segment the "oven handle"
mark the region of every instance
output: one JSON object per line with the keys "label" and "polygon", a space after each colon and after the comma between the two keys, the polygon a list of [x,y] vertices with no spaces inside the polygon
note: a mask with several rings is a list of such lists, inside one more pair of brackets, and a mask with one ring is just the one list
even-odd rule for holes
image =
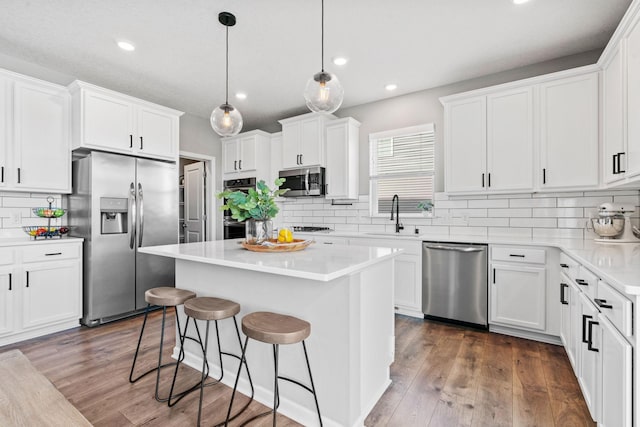
{"label": "oven handle", "polygon": [[305,190],[307,195],[309,195],[310,190],[309,185],[309,181],[310,171],[311,170],[307,169],[305,175]]}

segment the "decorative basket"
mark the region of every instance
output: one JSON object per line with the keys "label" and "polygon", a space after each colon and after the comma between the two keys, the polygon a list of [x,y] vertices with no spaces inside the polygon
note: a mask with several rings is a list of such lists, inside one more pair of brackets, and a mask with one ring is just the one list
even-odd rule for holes
{"label": "decorative basket", "polygon": [[315,241],[309,240],[295,239],[290,243],[280,243],[275,239],[270,239],[260,244],[249,244],[242,240],[240,243],[245,249],[252,251],[259,252],[288,252],[299,251],[304,249]]}
{"label": "decorative basket", "polygon": [[43,218],[57,218],[61,217],[66,213],[65,209],[54,207],[40,207],[36,208],[33,208],[33,213],[37,216]]}
{"label": "decorative basket", "polygon": [[52,226],[24,226],[23,229],[27,234],[35,239],[42,239],[59,238],[68,233],[69,232],[69,228],[65,226],[58,227]]}

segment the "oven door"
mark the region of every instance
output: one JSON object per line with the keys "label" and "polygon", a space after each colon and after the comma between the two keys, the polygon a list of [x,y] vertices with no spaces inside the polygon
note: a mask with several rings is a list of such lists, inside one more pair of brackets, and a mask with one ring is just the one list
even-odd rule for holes
{"label": "oven door", "polygon": [[225,220],[223,228],[224,234],[224,239],[230,239],[243,238],[246,236],[245,227],[245,223],[243,222],[227,221]]}

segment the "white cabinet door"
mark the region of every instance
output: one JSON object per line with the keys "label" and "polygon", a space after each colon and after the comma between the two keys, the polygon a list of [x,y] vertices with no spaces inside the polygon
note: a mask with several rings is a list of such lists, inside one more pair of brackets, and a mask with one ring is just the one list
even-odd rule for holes
{"label": "white cabinet door", "polygon": [[14,328],[14,312],[13,308],[16,303],[14,296],[17,292],[16,288],[15,277],[12,267],[0,267],[0,336],[13,332]]}
{"label": "white cabinet door", "polygon": [[492,264],[492,272],[493,278],[490,290],[490,322],[503,324],[511,326],[543,331],[545,330],[546,307],[546,271],[544,267],[535,267],[500,264]]}
{"label": "white cabinet door", "polygon": [[627,90],[627,142],[626,165],[626,176],[635,176],[640,174],[640,122],[637,117],[640,117],[640,79],[637,77],[640,76],[640,17],[637,17],[635,22],[626,40],[626,50],[627,72],[626,76]]}
{"label": "white cabinet door", "polygon": [[239,140],[235,139],[233,140],[223,141],[223,173],[233,173],[238,172],[238,152]]}
{"label": "white cabinet door", "polygon": [[397,308],[407,308],[419,311],[421,310],[421,286],[416,285],[421,282],[420,262],[417,255],[400,255],[395,258],[395,269],[394,280],[395,284],[394,291],[394,303]]}
{"label": "white cabinet door", "polygon": [[326,198],[337,199],[357,199],[358,195],[358,165],[359,123],[350,118],[344,118],[330,122],[326,127]]}
{"label": "white cabinet door", "polygon": [[140,154],[148,155],[157,158],[164,158],[170,160],[175,160],[178,155],[178,141],[177,134],[178,118],[155,109],[145,106],[141,106],[137,108],[137,140],[134,141],[134,149]]}
{"label": "white cabinet door", "polygon": [[239,139],[239,150],[238,169],[241,171],[247,171],[256,170],[256,166],[257,136],[249,136]]}
{"label": "white cabinet door", "polygon": [[603,116],[603,143],[604,149],[602,162],[604,183],[610,183],[622,179],[626,168],[626,163],[624,121],[624,111],[623,56],[619,48],[612,57],[609,63],[605,65],[603,72],[602,110]]}
{"label": "white cabinet door", "polygon": [[487,169],[486,190],[532,190],[534,182],[533,175],[533,87],[525,87],[519,89],[487,96]]}
{"label": "white cabinet door", "polygon": [[299,143],[301,136],[301,123],[298,122],[283,124],[282,127],[282,169],[288,169],[300,167],[300,150]]}
{"label": "white cabinet door", "polygon": [[86,91],[82,92],[83,100],[82,122],[78,125],[82,127],[83,137],[81,143],[83,147],[100,149],[112,152],[129,153],[133,152],[137,137],[134,130],[134,106],[130,101],[98,92]]}
{"label": "white cabinet door", "polygon": [[547,189],[584,187],[595,188],[598,184],[598,80],[598,73],[591,73],[586,75],[568,78],[539,85],[540,97],[540,132],[541,154],[540,188]]}
{"label": "white cabinet door", "polygon": [[561,313],[561,318],[560,337],[564,347],[568,349],[571,335],[570,301],[571,293],[568,283],[568,279],[563,275],[561,276],[560,291]]}
{"label": "white cabinet door", "polygon": [[600,353],[602,361],[601,385],[602,389],[602,404],[599,425],[605,427],[632,427],[632,347],[603,315],[599,315],[599,320],[601,331],[601,342]]}
{"label": "white cabinet door", "polygon": [[484,189],[486,184],[486,107],[485,96],[461,101],[453,102],[445,106],[445,138],[446,188],[446,192],[476,191]]}
{"label": "white cabinet door", "polygon": [[300,164],[305,167],[307,166],[324,165],[323,147],[325,142],[324,133],[324,121],[320,121],[317,117],[301,121],[299,148],[300,156]]}
{"label": "white cabinet door", "polygon": [[71,168],[69,95],[65,88],[56,88],[46,85],[16,81],[14,88],[14,165],[17,174],[14,189],[71,193]]}
{"label": "white cabinet door", "polygon": [[580,319],[581,327],[581,333],[578,353],[580,358],[579,366],[579,370],[576,374],[583,393],[584,398],[591,415],[594,420],[598,420],[599,412],[599,399],[600,395],[599,390],[598,378],[600,371],[600,355],[599,351],[600,343],[600,330],[598,322],[598,311],[593,304],[583,292],[580,296],[581,315]]}
{"label": "white cabinet door", "polygon": [[23,328],[25,329],[42,326],[61,321],[78,319],[83,315],[79,310],[80,303],[79,299],[80,295],[78,291],[80,287],[79,279],[80,269],[78,261],[37,263],[36,264],[25,266],[23,292]]}
{"label": "white cabinet door", "polygon": [[10,177],[12,170],[11,153],[10,148],[12,144],[11,122],[12,102],[11,80],[0,75],[0,188],[7,186],[10,182],[14,182]]}

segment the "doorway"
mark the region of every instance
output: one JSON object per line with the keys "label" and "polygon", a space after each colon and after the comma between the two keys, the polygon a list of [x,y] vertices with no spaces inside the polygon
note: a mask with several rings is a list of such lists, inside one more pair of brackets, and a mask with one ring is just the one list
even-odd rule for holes
{"label": "doorway", "polygon": [[215,212],[213,208],[214,173],[215,158],[200,154],[185,152],[180,152],[179,165],[179,229],[180,243],[190,243],[215,239]]}

